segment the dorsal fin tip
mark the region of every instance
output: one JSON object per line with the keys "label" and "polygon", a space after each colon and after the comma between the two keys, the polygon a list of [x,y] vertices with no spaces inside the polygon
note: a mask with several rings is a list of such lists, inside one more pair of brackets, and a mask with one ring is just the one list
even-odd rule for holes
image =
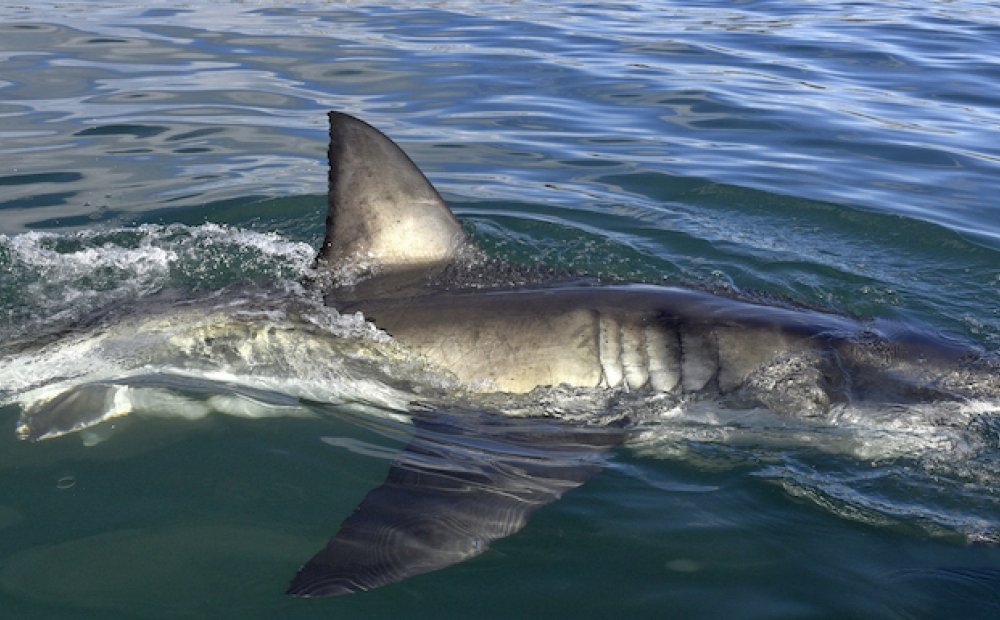
{"label": "dorsal fin tip", "polygon": [[330,271],[338,272],[346,268],[373,274],[389,274],[406,271],[435,270],[453,261],[467,241],[460,225],[436,190],[415,164],[395,142],[373,126],[351,115],[334,111],[329,113],[330,124],[328,213],[325,238],[317,261]]}

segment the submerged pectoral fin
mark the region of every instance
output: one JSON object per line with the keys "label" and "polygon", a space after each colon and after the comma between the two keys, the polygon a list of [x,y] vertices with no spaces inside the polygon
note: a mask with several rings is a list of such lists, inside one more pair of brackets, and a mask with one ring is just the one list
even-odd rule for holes
{"label": "submerged pectoral fin", "polygon": [[306,597],[332,596],[368,590],[460,562],[485,552],[491,542],[519,531],[533,511],[560,498],[565,492],[582,484],[600,470],[600,454],[621,442],[621,432],[616,429],[583,429],[533,420],[512,420],[477,416],[475,422],[454,418],[416,421],[417,433],[392,466],[384,484],[370,492],[342,525],[336,536],[297,573],[286,593]]}
{"label": "submerged pectoral fin", "polygon": [[43,393],[22,403],[22,412],[17,428],[17,434],[21,439],[36,440],[56,437],[93,426],[103,421],[129,413],[131,409],[130,404],[125,396],[128,387],[112,382],[92,382],[54,391],[50,394]]}
{"label": "submerged pectoral fin", "polygon": [[[91,430],[104,422],[127,415],[136,414],[152,417],[198,420],[214,412],[249,419],[277,417],[310,417],[312,413],[300,406],[296,398],[272,391],[226,382],[215,382],[200,378],[168,373],[155,372],[41,389],[23,396],[18,401],[23,409],[16,430],[20,438],[34,441],[55,438],[72,433]],[[85,444],[92,445],[107,435],[100,433],[84,437]]]}

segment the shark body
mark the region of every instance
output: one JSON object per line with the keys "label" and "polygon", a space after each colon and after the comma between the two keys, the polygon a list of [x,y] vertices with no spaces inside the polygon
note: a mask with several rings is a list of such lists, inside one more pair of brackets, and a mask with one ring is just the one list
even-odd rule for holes
{"label": "shark body", "polygon": [[[861,402],[888,406],[1000,396],[996,361],[966,343],[907,325],[863,323],[830,313],[760,304],[677,287],[542,281],[510,287],[503,264],[485,262],[443,200],[409,157],[389,137],[355,117],[330,113],[329,204],[325,238],[315,263],[325,302],[345,316],[359,312],[415,357],[453,377],[471,396],[503,395],[530,400],[536,390],[559,386],[605,393],[648,394],[668,400],[698,399],[733,408],[761,408],[796,418],[820,417],[834,408]],[[332,596],[368,590],[442,568],[485,552],[492,541],[520,530],[532,513],[595,475],[607,451],[622,443],[629,426],[627,416],[612,424],[512,417],[495,398],[478,408],[450,408],[447,402],[410,403],[414,433],[381,486],[370,492],[326,546],[297,572],[286,592],[303,597]],[[360,357],[311,323],[292,317],[276,328],[273,321],[252,317],[233,323],[230,310],[208,315],[196,304],[185,311],[197,319],[139,321],[117,340],[110,325],[97,330],[100,337],[69,350],[74,359],[109,350],[139,369],[183,361],[194,375],[209,376],[221,364],[251,374],[272,365],[276,372],[314,373],[312,386],[335,374],[354,384],[374,367],[349,367]],[[107,417],[137,410],[137,396],[152,400],[151,411],[183,408],[188,401],[162,401],[163,388],[190,386],[175,378],[135,374],[115,379],[116,367],[99,380],[46,392],[23,407],[19,433],[26,439],[43,439],[93,426]],[[194,411],[220,410],[238,415],[287,415],[297,399],[315,399],[315,392],[289,393],[282,383],[277,400],[250,388],[237,391],[238,399],[213,404],[214,396]],[[330,366],[321,368],[301,356],[335,357]],[[380,346],[364,346],[364,356],[385,354]],[[388,391],[384,401],[395,402],[401,393]]]}
{"label": "shark body", "polygon": [[781,367],[812,371],[796,390],[787,379],[783,395],[795,406],[823,407],[853,399],[920,397],[938,391],[941,397],[965,397],[995,389],[989,368],[961,363],[970,353],[968,345],[920,330],[892,324],[877,330],[834,314],[767,306],[674,287],[639,285],[591,286],[551,284],[512,288],[458,289],[440,276],[468,256],[472,245],[434,187],[396,144],[375,128],[347,114],[330,113],[330,187],[326,238],[317,260],[320,267],[335,273],[352,272],[352,285],[333,288],[326,301],[345,312],[359,311],[403,344],[478,390],[523,393],[544,385],[641,389],[663,392],[738,394],[774,408],[773,390],[755,391],[752,382],[763,374],[776,379]]}
{"label": "shark body", "polygon": [[[387,136],[359,119],[336,112],[330,114],[330,188],[326,238],[317,260],[319,268],[350,275],[351,285],[333,287],[326,301],[344,312],[359,311],[409,349],[450,373],[475,392],[526,393],[543,386],[613,389],[710,398],[742,407],[761,407],[792,416],[820,415],[836,405],[860,401],[896,404],[997,395],[996,365],[961,342],[899,325],[886,325],[877,330],[850,319],[821,312],[767,306],[680,288],[636,285],[603,286],[553,285],[469,290],[449,284],[448,273],[474,249],[441,197],[408,156]],[[490,541],[519,530],[533,511],[587,480],[599,469],[594,457],[622,440],[619,430],[572,429],[535,436],[501,422],[444,425],[417,420],[414,440],[397,461],[384,485],[370,493],[324,549],[302,568],[287,591],[298,596],[328,596],[366,590],[458,562],[483,552]],[[439,433],[464,438],[455,444],[429,439]],[[473,466],[456,470],[456,460]],[[465,443],[469,435],[486,443]]]}

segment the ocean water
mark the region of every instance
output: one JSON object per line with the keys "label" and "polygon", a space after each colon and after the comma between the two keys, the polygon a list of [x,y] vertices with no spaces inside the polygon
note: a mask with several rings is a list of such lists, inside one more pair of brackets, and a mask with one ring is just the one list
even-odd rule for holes
{"label": "ocean water", "polygon": [[[188,375],[184,400],[151,400],[148,415],[124,418],[107,438],[74,434],[34,443],[16,439],[20,397],[78,377],[118,373],[126,351],[154,330],[146,320],[183,299],[197,316],[248,303],[247,323],[281,331],[324,232],[326,110],[355,113],[395,138],[430,177],[479,244],[503,260],[551,265],[616,281],[660,282],[726,290],[871,320],[899,321],[945,332],[992,352],[1000,347],[1000,8],[985,2],[868,2],[382,3],[196,2],[155,7],[72,1],[0,5],[0,396],[0,616],[14,618],[613,617],[660,618],[996,618],[1000,610],[1000,412],[987,402],[848,417],[820,426],[763,416],[729,417],[711,409],[666,416],[611,455],[602,474],[536,514],[526,528],[472,561],[367,593],[324,601],[284,597],[287,581],[383,476],[405,436],[379,416],[395,409],[393,377],[409,366],[365,366],[338,338],[389,355],[393,346],[356,318],[303,310],[322,337],[305,354],[269,359],[267,382],[234,390],[231,376]],[[262,399],[275,415],[253,420],[198,408],[203,400],[235,412],[242,397]],[[165,417],[183,409],[197,420]]]}

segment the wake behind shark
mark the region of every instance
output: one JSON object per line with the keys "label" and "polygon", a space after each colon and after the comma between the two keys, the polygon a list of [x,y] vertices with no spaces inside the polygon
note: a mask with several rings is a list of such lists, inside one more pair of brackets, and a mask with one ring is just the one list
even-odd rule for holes
{"label": "wake behind shark", "polygon": [[[432,185],[393,140],[357,118],[330,113],[329,204],[325,239],[316,259],[316,280],[326,303],[346,318],[359,311],[411,356],[453,380],[463,391],[419,399],[405,390],[384,390],[381,397],[389,408],[410,408],[414,432],[381,486],[370,492],[324,548],[302,567],[287,590],[295,596],[329,596],[368,590],[454,564],[485,552],[492,541],[516,533],[536,511],[597,474],[607,451],[622,443],[630,429],[629,415],[564,415],[575,403],[559,403],[560,414],[534,408],[532,420],[511,416],[513,403],[530,401],[547,389],[647,396],[667,402],[703,402],[719,408],[764,409],[792,419],[820,418],[844,406],[890,407],[1000,396],[996,361],[964,342],[898,324],[868,325],[830,313],[769,306],[676,287],[556,282],[544,279],[511,286],[513,268],[484,259]],[[213,366],[236,359],[253,370],[272,362],[279,371],[295,360],[276,359],[276,352],[337,357],[337,372],[364,379],[373,367],[339,368],[365,356],[392,356],[390,344],[364,345],[364,355],[342,355],[342,345],[309,322],[292,317],[279,326],[253,318],[234,322],[217,308],[211,314],[196,304],[184,310],[199,319],[142,320],[131,327],[144,338],[100,336],[97,347],[127,349],[140,368],[182,358],[192,373],[210,376]],[[42,393],[23,408],[20,432],[25,438],[39,439],[87,428],[110,416],[136,410],[134,395],[156,396],[182,379],[138,374],[115,379],[113,368],[103,380]],[[198,411],[219,410],[237,415],[287,415],[296,411],[294,398],[311,399],[311,392],[274,399],[273,390],[236,389],[236,401],[210,397]],[[144,342],[153,353],[138,360]],[[314,377],[314,386],[328,377],[325,370]],[[148,408],[163,409],[162,399]]]}

